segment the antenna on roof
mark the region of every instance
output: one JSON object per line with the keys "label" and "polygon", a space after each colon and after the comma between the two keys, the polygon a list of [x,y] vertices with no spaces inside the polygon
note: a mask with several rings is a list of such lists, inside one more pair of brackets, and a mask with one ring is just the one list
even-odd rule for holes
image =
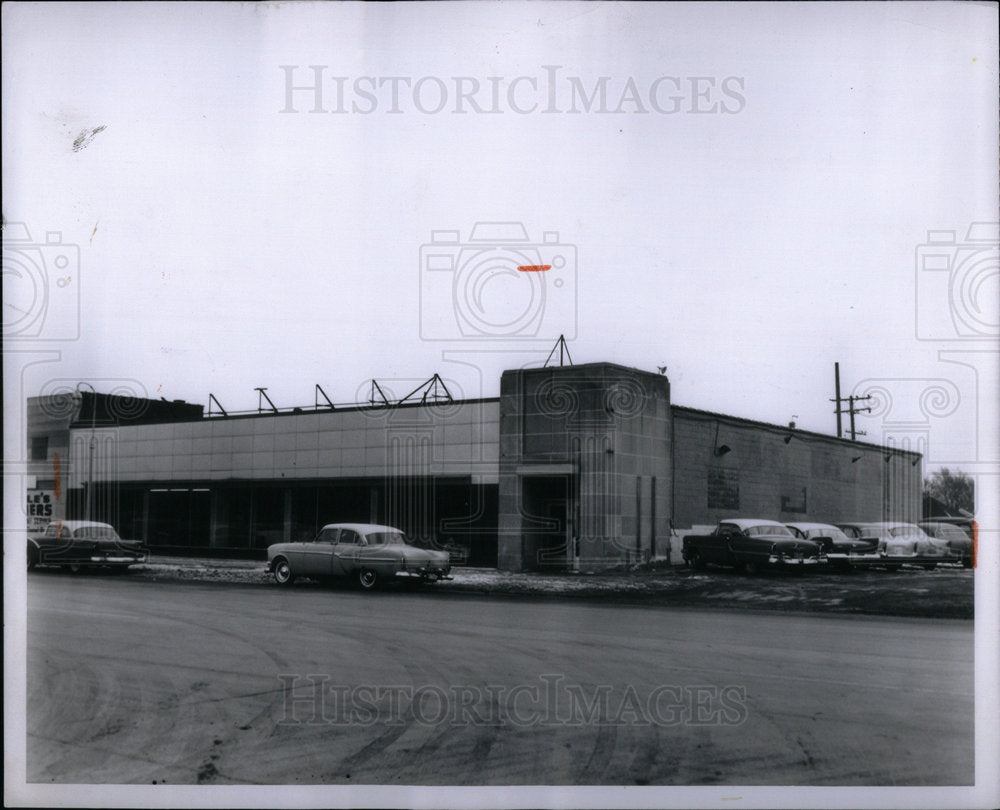
{"label": "antenna on roof", "polygon": [[276,414],[278,410],[266,393],[267,388],[261,387],[254,388],[259,394],[258,409],[258,413],[263,412],[263,401],[266,400],[271,409]]}
{"label": "antenna on roof", "polygon": [[564,364],[564,356],[569,365],[574,365],[570,356],[567,344],[564,335],[561,334],[549,355],[543,367],[548,367],[557,349],[559,350],[559,365],[561,368]]}

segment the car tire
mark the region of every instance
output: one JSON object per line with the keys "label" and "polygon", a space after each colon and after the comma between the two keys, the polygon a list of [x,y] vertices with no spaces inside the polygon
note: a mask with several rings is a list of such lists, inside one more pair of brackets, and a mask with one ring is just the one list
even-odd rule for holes
{"label": "car tire", "polygon": [[27,551],[27,568],[29,571],[35,568],[38,563],[39,552],[37,548],[29,544]]}
{"label": "car tire", "polygon": [[890,564],[885,566],[885,569],[890,572],[896,572],[900,570],[902,564]]}
{"label": "car tire", "polygon": [[965,568],[972,568],[972,561],[971,557],[962,557],[962,566]]}
{"label": "car tire", "polygon": [[274,562],[273,571],[274,578],[277,584],[283,586],[289,586],[294,583],[295,577],[288,562],[285,558],[279,558]]}
{"label": "car tire", "polygon": [[937,566],[937,563],[927,563],[922,565],[923,570],[929,570],[927,571],[935,570]]}
{"label": "car tire", "polygon": [[756,561],[752,560],[747,560],[743,565],[743,569],[746,574],[751,576],[756,575],[760,573],[760,566]]}
{"label": "car tire", "polygon": [[696,551],[695,550],[689,560],[690,567],[695,570],[703,570],[706,565],[704,560],[700,552]]}
{"label": "car tire", "polygon": [[80,563],[71,563],[67,566],[69,571],[74,574],[78,574],[83,573],[88,567]]}
{"label": "car tire", "polygon": [[358,571],[357,577],[357,581],[360,587],[364,590],[373,590],[379,583],[379,575],[375,570],[368,568],[364,568]]}

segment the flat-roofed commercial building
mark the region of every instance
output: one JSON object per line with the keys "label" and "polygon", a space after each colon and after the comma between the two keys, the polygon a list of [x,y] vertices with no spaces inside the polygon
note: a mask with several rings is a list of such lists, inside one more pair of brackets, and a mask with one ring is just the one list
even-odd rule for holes
{"label": "flat-roofed commercial building", "polygon": [[512,570],[587,567],[665,556],[677,544],[676,529],[738,515],[788,520],[919,519],[922,457],[912,450],[879,446],[672,405],[667,377],[607,363],[505,371],[499,397],[456,401],[440,396],[415,402],[347,407],[331,406],[237,415],[204,414],[201,406],[134,399],[125,413],[110,395],[98,395],[90,412],[85,398],[35,397],[28,402],[28,434],[35,484],[27,499],[48,497],[52,517],[89,517],[113,523],[122,536],[144,540],[153,550],[260,555],[271,542],[311,539],[323,523],[349,521],[384,523],[400,527],[420,543],[464,550],[466,563]]}

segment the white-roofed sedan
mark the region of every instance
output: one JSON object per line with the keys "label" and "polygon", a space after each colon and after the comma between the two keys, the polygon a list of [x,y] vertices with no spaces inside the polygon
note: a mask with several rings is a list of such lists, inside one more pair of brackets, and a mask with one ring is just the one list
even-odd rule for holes
{"label": "white-roofed sedan", "polygon": [[956,562],[961,558],[948,547],[946,542],[932,538],[916,525],[911,523],[888,521],[847,523],[838,524],[849,537],[878,537],[878,547],[883,559],[883,565],[889,570],[896,570],[904,563],[918,564],[928,570],[934,569],[939,562]]}
{"label": "white-roofed sedan", "polygon": [[396,528],[379,524],[336,523],[325,525],[312,541],[273,544],[268,549],[268,568],[279,585],[291,585],[298,576],[319,579],[350,578],[367,591],[384,582],[398,580],[416,583],[428,583],[450,578],[450,560],[448,552],[417,548],[409,543],[404,533]]}

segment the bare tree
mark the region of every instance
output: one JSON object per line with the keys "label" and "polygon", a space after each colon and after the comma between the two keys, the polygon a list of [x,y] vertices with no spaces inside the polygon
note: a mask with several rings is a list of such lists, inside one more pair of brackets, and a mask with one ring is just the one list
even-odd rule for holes
{"label": "bare tree", "polygon": [[960,510],[964,510],[970,514],[974,512],[974,481],[970,476],[959,470],[952,471],[945,467],[924,480],[923,490],[925,494],[934,498],[943,503],[951,514],[958,514]]}

